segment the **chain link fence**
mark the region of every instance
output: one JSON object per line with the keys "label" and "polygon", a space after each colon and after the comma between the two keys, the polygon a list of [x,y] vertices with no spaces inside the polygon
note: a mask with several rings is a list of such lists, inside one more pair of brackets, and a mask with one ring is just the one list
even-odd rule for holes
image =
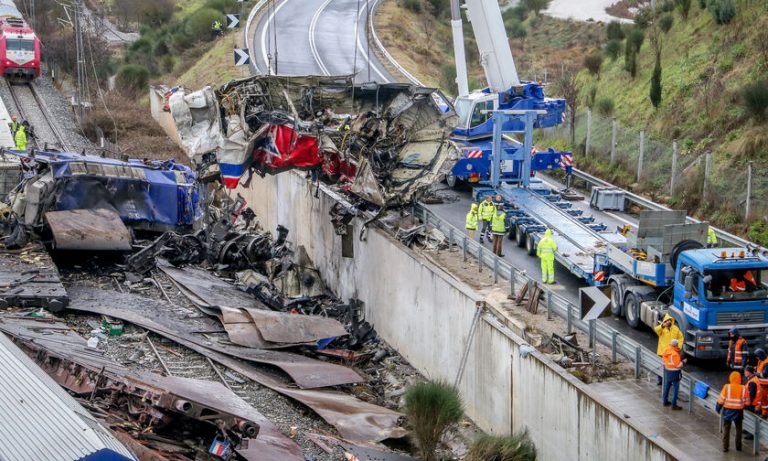
{"label": "chain link fence", "polygon": [[[735,162],[726,152],[704,152],[678,142],[671,142],[652,138],[644,130],[620,126],[614,118],[600,115],[593,111],[583,111],[576,114],[574,131],[575,142],[571,143],[570,117],[559,127],[543,130],[537,134],[536,144],[542,147],[573,150],[575,166],[616,185],[647,196],[653,200],[667,203],[676,208],[706,212],[710,219],[724,226],[734,226],[753,219],[762,219],[768,216],[768,181],[768,169],[755,167],[745,161]],[[751,182],[750,201],[746,200]]]}

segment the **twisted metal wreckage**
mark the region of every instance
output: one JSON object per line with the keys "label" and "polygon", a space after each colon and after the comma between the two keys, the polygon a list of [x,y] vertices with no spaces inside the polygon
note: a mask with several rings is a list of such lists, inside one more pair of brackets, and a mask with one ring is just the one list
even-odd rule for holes
{"label": "twisted metal wreckage", "polygon": [[418,199],[450,168],[449,159],[457,158],[455,145],[448,139],[457,117],[439,90],[404,84],[353,84],[353,77],[304,77],[256,76],[229,82],[217,90],[209,87],[190,93],[178,88],[169,98],[168,107],[174,120],[183,148],[195,163],[217,168],[225,185],[234,189],[247,173],[246,186],[253,171],[260,175],[275,174],[292,169],[312,170],[314,177],[333,184],[367,202],[383,208],[407,205]]}

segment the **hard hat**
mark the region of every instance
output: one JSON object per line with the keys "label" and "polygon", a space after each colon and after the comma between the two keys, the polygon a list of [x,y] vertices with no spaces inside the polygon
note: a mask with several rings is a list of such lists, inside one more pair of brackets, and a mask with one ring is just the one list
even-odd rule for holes
{"label": "hard hat", "polygon": [[736,336],[739,336],[739,330],[735,327],[731,327],[729,330],[729,334]]}
{"label": "hard hat", "polygon": [[753,367],[752,365],[748,365],[745,367],[745,371],[749,371],[750,373],[754,373],[755,371],[754,365]]}
{"label": "hard hat", "polygon": [[758,348],[759,349],[755,349],[754,353],[757,358],[761,360],[764,360],[766,357],[766,353],[764,349]]}

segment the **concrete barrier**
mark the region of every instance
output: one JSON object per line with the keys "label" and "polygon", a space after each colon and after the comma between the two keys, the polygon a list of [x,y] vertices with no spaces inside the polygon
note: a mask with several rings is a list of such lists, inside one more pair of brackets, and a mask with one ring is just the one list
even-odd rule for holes
{"label": "concrete barrier", "polygon": [[[365,315],[382,337],[427,377],[454,382],[465,354],[467,358],[459,389],[465,401],[467,415],[489,434],[507,434],[523,428],[528,428],[542,460],[670,460],[684,457],[664,441],[657,441],[621,416],[620,412],[605,406],[589,388],[537,351],[521,354],[527,347],[523,340],[487,312],[477,322],[473,321],[481,296],[465,284],[401,244],[381,229],[370,227],[363,242],[358,237],[362,221],[355,218],[351,235],[344,237],[335,235],[329,213],[334,204],[344,199],[322,185],[319,189],[304,178],[304,173],[291,172],[264,178],[255,177],[249,187],[238,191],[248,200],[264,227],[273,230],[279,223],[290,229],[289,241],[304,246],[329,285],[343,298],[356,297],[365,303]],[[342,257],[342,241],[352,238],[353,257]]]}

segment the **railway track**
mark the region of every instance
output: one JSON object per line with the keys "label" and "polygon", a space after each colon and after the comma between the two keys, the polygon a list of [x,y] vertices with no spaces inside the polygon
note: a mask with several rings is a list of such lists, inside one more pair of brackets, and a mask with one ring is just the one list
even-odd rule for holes
{"label": "railway track", "polygon": [[34,129],[35,136],[31,140],[37,148],[51,147],[66,151],[71,151],[72,147],[67,141],[46,103],[40,96],[34,83],[12,84],[5,80],[16,111],[23,120],[27,120]]}

